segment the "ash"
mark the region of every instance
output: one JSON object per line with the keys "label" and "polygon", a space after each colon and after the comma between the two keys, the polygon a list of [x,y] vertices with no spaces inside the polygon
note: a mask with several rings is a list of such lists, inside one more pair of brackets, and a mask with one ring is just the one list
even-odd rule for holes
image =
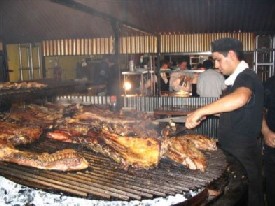
{"label": "ash", "polygon": [[167,206],[183,202],[201,192],[201,190],[193,191],[190,190],[187,194],[177,194],[174,196],[168,196],[164,198],[161,197],[150,200],[144,200],[140,201],[136,200],[129,201],[115,201],[93,200],[89,200],[81,198],[73,197],[66,196],[61,194],[53,194],[45,192],[41,190],[33,189],[13,182],[1,176],[0,177],[0,205],[3,206],[65,206]]}

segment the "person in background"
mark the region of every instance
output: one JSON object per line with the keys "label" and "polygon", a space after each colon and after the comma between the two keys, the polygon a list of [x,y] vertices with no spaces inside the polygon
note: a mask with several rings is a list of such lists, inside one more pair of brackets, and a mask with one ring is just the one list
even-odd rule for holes
{"label": "person in background", "polygon": [[107,83],[109,76],[109,69],[108,58],[104,58],[102,62],[100,63],[96,69],[95,74],[95,84],[98,84],[107,85]]}
{"label": "person in background", "polygon": [[199,76],[197,82],[196,90],[198,95],[201,97],[220,97],[222,93],[222,92],[226,87],[224,82],[224,78],[222,74],[214,69],[213,62],[209,60],[205,60],[203,63],[202,67],[206,69],[206,71],[202,72]]}
{"label": "person in background", "polygon": [[170,84],[170,91],[176,91],[176,92],[180,91],[184,91],[188,92],[191,90],[191,86],[193,79],[190,75],[185,74],[182,72],[188,69],[188,64],[187,60],[181,60],[178,65],[179,67],[179,69],[171,73]]}
{"label": "person in background", "polygon": [[57,58],[55,58],[54,63],[53,71],[53,75],[55,80],[61,81],[62,77],[62,69],[60,65],[59,64],[59,59]]}
{"label": "person in background", "polygon": [[197,70],[203,70],[204,68],[202,63],[198,63],[194,69]]}
{"label": "person in background", "polygon": [[267,80],[264,85],[265,93],[264,91],[265,97],[265,111],[263,120],[262,125],[262,132],[264,139],[264,157],[263,155],[264,162],[265,184],[266,198],[268,206],[272,206],[275,205],[275,76],[273,76]]}
{"label": "person in background", "polygon": [[[164,61],[161,63],[160,74],[160,88],[162,92],[168,92],[169,90],[169,82],[170,78],[169,67],[169,63],[168,61]],[[152,77],[154,79],[148,79],[145,84],[145,88],[147,89],[152,88],[155,83],[155,88],[157,88],[157,75],[154,74]]]}
{"label": "person in background", "polygon": [[108,75],[107,77],[106,90],[106,94],[109,95],[114,95],[119,96],[119,75],[118,66],[115,62],[114,56],[109,56],[105,58],[105,60],[107,68]]}
{"label": "person in background", "polygon": [[239,40],[230,38],[222,38],[211,43],[213,56],[215,63],[215,67],[219,69],[224,75],[230,75],[225,82],[227,86],[224,96],[212,103],[204,106],[196,110],[192,113],[188,115],[185,124],[186,128],[195,128],[204,119],[209,115],[220,115],[218,135],[219,144],[222,149],[235,157],[244,167],[246,171],[248,179],[248,206],[264,206],[262,174],[261,147],[258,140],[261,131],[262,121],[262,115],[264,100],[264,89],[261,81],[253,70],[248,68],[248,64],[243,61],[243,45]]}

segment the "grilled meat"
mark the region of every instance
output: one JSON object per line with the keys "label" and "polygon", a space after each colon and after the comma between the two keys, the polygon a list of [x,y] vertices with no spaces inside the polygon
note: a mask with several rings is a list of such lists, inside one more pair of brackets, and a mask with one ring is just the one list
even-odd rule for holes
{"label": "grilled meat", "polygon": [[152,122],[150,118],[142,113],[134,113],[136,117],[135,116],[122,113],[115,114],[107,110],[100,109],[94,113],[90,112],[85,112],[79,113],[72,118],[67,121],[67,124],[64,128],[64,125],[61,125],[58,127],[64,129],[66,127],[71,129],[72,127],[68,124],[83,124],[83,126],[89,124],[91,128],[96,128],[99,130],[106,129],[111,133],[123,136],[151,137],[157,138],[159,135]]}
{"label": "grilled meat", "polygon": [[45,84],[40,83],[36,82],[6,82],[4,83],[0,83],[0,89],[20,89],[24,88],[24,89],[28,88],[26,89],[33,88],[44,88],[48,86]]}
{"label": "grilled meat", "polygon": [[160,157],[160,143],[157,139],[148,137],[129,137],[121,136],[114,134],[110,133],[107,131],[102,131],[101,135],[102,135],[105,144],[113,150],[117,151],[121,156],[121,163],[126,166],[130,165],[134,167],[143,168],[149,168],[157,165],[159,161]]}
{"label": "grilled meat", "polygon": [[108,107],[104,106],[93,105],[93,106],[86,107],[81,110],[79,118],[80,117],[88,119],[98,119],[104,122],[115,123],[128,123],[135,122],[146,119],[150,118],[147,114],[142,112],[136,111],[130,110],[132,111],[119,110],[121,111],[113,113],[115,112],[110,111]]}
{"label": "grilled meat", "polygon": [[84,169],[88,167],[88,164],[86,160],[78,155],[75,150],[62,150],[52,154],[44,153],[37,153],[22,151],[18,150],[13,147],[15,145],[28,144],[33,142],[39,138],[43,130],[39,127],[25,127],[15,123],[6,122],[0,121],[0,161],[4,161],[37,168],[41,169],[60,170],[64,171]]}
{"label": "grilled meat", "polygon": [[79,156],[75,150],[70,149],[66,149],[49,154],[50,153],[37,153],[22,151],[16,149],[11,146],[5,145],[0,145],[0,160],[2,161],[14,163],[21,165],[32,167],[40,169],[55,170],[67,171],[76,170],[86,169],[88,166],[88,162],[83,158]]}
{"label": "grilled meat", "polygon": [[55,122],[63,117],[62,111],[55,110],[47,108],[47,107],[36,105],[29,105],[25,107],[20,107],[14,106],[11,108],[11,112],[6,115],[6,120],[9,121],[13,121],[17,122],[21,124],[30,125],[34,125],[39,126],[43,128],[51,127]]}
{"label": "grilled meat", "polygon": [[203,135],[195,134],[188,134],[186,135],[185,135],[177,137],[180,142],[181,139],[185,139],[190,141],[194,144],[197,149],[205,151],[216,151],[217,149],[216,140],[212,138],[209,138]]}
{"label": "grilled meat", "polygon": [[1,130],[0,137],[0,145],[3,144],[16,145],[23,144],[27,144],[33,142],[39,138],[42,132],[41,128],[39,127],[26,127],[18,125],[18,124],[1,121],[0,122],[0,132]]}
{"label": "grilled meat", "polygon": [[157,131],[151,126],[151,122],[149,118],[144,116],[144,119],[134,119],[131,115],[127,116],[121,112],[117,116],[108,110],[100,110],[93,113],[89,111],[79,113],[72,118],[67,120],[65,124],[59,125],[59,129],[48,133],[48,137],[54,139],[61,141],[83,144],[88,148],[107,156],[126,167],[131,166],[138,168],[149,168],[157,165],[160,158],[167,157],[178,163],[186,166],[191,169],[198,169],[205,172],[206,166],[206,158],[200,150],[207,150],[212,151],[217,149],[215,140],[206,137],[202,135],[187,135],[171,138],[158,139],[159,135]]}
{"label": "grilled meat", "polygon": [[121,163],[125,167],[131,166],[137,168],[149,168],[157,165],[160,158],[160,144],[157,139],[158,133],[152,126],[151,121],[140,114],[134,116],[143,117],[143,119],[139,119],[135,118],[131,115],[127,115],[122,113],[115,114],[106,109],[91,107],[89,112],[85,112],[79,113],[72,118],[68,119],[53,132],[48,132],[47,137],[61,141],[83,144],[88,148],[111,158],[117,162]]}
{"label": "grilled meat", "polygon": [[165,148],[163,151],[163,156],[167,157],[172,160],[178,163],[186,166],[190,169],[194,170],[198,169],[204,172],[206,168],[206,159],[202,152],[197,149],[196,148],[193,142],[192,142],[187,139],[186,139],[175,137],[171,138],[170,138],[163,140],[162,145],[163,148]]}
{"label": "grilled meat", "polygon": [[111,158],[117,162],[122,164],[126,168],[130,166],[137,168],[148,168],[156,166],[158,164],[160,157],[160,143],[157,139],[153,138],[126,137],[111,133],[106,130],[102,130],[101,132],[90,130],[86,136],[80,136],[76,137],[69,134],[64,131],[60,131],[48,132],[48,137],[54,139],[66,142],[79,143],[86,145],[90,149],[94,151],[102,154]]}
{"label": "grilled meat", "polygon": [[[66,142],[71,142],[85,145],[89,148],[104,155],[109,157],[125,166],[131,166],[141,168],[149,168],[157,165],[160,158],[167,157],[191,169],[198,169],[205,172],[206,166],[206,158],[200,150],[217,150],[216,142],[213,140],[201,135],[186,135],[174,138],[166,139],[162,141],[158,140],[158,133],[154,128],[150,127],[150,120],[146,118],[142,120],[135,120],[125,117],[121,114],[116,117],[105,117],[104,115],[110,111],[101,111],[101,115],[99,112],[94,113],[88,112],[80,113],[67,121],[66,125],[60,125],[60,129],[48,134],[48,137]],[[143,146],[147,143],[152,144],[152,146]],[[138,148],[135,152],[134,148]]]}

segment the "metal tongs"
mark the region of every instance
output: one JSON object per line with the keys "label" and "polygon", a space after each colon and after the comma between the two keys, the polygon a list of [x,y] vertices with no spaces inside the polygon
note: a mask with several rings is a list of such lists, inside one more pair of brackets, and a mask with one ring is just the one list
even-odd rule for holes
{"label": "metal tongs", "polygon": [[[171,136],[175,136],[178,134],[176,133],[181,133],[186,132],[186,128],[184,123],[185,123],[187,117],[185,116],[176,116],[178,117],[173,117],[161,119],[154,120],[153,123],[156,124],[162,123],[166,123],[169,124],[165,127],[167,128],[162,129],[161,132],[162,137]],[[176,123],[181,124],[181,128],[179,132],[176,126]],[[183,124],[183,127],[182,125]]]}
{"label": "metal tongs", "polygon": [[165,123],[169,123],[171,126],[176,123],[185,123],[187,116],[179,116],[175,117],[172,117],[160,119],[153,120],[154,125],[155,124],[158,124],[162,122]]}

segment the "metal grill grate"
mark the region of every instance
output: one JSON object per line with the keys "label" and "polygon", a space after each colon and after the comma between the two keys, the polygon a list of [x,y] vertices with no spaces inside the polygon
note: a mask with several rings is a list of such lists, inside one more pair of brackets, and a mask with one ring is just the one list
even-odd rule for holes
{"label": "metal grill grate", "polygon": [[52,152],[58,149],[69,148],[73,148],[79,151],[88,161],[90,165],[87,170],[75,172],[62,172],[36,169],[9,163],[0,162],[0,174],[18,183],[32,187],[44,189],[49,192],[63,193],[90,199],[119,200],[134,200],[151,199],[157,197],[164,197],[168,195],[183,194],[191,190],[203,189],[223,174],[227,165],[225,156],[221,150],[214,152],[209,152],[205,153],[207,157],[208,165],[206,172],[194,171],[188,169],[182,166],[178,165],[167,159],[162,159],[157,168],[146,170],[139,170],[131,168],[124,170],[117,164],[108,158],[88,150],[79,145],[78,146],[66,143],[57,142],[46,139],[37,143],[25,146],[23,149],[42,152]]}

